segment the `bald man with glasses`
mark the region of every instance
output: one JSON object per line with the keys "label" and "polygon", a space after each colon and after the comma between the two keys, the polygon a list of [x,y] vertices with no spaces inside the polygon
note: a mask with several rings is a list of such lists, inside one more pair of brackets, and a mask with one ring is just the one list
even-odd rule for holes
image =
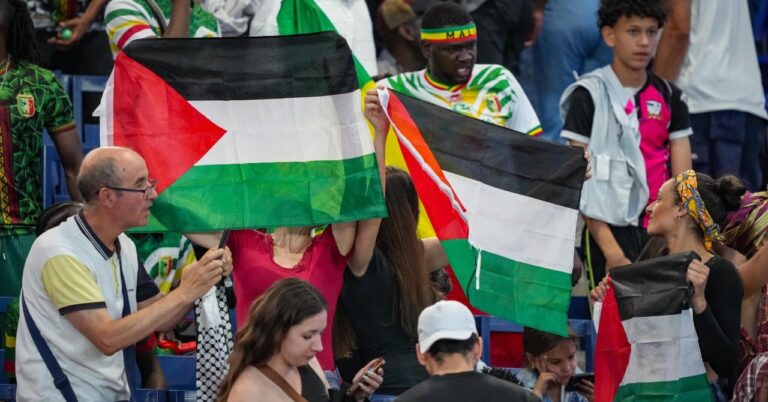
{"label": "bald man with glasses", "polygon": [[189,310],[194,300],[202,296],[224,276],[231,273],[231,255],[228,250],[211,249],[197,262],[185,269],[180,286],[163,297],[139,262],[134,243],[124,234],[125,230],[146,225],[153,200],[157,198],[156,181],[150,178],[146,164],[142,157],[130,149],[111,147],[95,149],[84,158],[76,183],[84,199],[83,210],[57,227],[41,235],[34,243],[25,265],[22,283],[22,309],[17,336],[17,401],[118,401],[131,399],[135,357],[133,345],[153,332],[171,329]]}

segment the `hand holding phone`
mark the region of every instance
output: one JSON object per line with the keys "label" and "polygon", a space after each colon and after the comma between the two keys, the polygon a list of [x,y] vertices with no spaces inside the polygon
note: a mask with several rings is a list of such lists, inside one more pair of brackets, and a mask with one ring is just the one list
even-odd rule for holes
{"label": "hand holding phone", "polygon": [[347,391],[347,395],[351,396],[358,390],[360,386],[366,378],[372,374],[378,374],[377,371],[385,365],[385,360],[381,357],[375,359],[366,372],[361,376],[351,385]]}
{"label": "hand holding phone", "polygon": [[571,378],[567,384],[565,388],[566,391],[581,391],[577,386],[582,380],[586,380],[594,384],[594,373],[582,373],[580,374],[574,374]]}

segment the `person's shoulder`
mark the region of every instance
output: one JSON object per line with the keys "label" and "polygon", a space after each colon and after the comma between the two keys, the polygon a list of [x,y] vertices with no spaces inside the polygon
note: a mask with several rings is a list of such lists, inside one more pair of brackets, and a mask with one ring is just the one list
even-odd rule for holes
{"label": "person's shoulder", "polygon": [[477,373],[472,380],[476,387],[482,387],[483,390],[487,390],[487,395],[493,395],[496,400],[533,401],[538,401],[539,399],[529,390],[519,385],[507,380],[502,379],[486,374]]}
{"label": "person's shoulder", "polygon": [[477,87],[481,87],[494,82],[498,82],[500,80],[509,83],[518,83],[512,72],[502,65],[492,64],[475,64],[470,81],[470,86]]}
{"label": "person's shoulder", "polygon": [[104,13],[105,17],[105,21],[108,23],[115,19],[116,15],[111,13],[114,11],[127,10],[141,11],[143,15],[144,14],[142,19],[148,19],[149,17],[145,12],[148,7],[145,2],[138,0],[111,0],[107,2],[107,4]]}
{"label": "person's shoulder", "polygon": [[53,82],[57,82],[54,72],[29,61],[25,60],[20,60],[15,62],[17,68],[22,71],[24,75],[33,75],[37,78],[34,80],[38,82],[42,81],[48,83]]}
{"label": "person's shoulder", "polygon": [[265,376],[256,368],[252,366],[247,366],[235,381],[229,395],[229,400],[236,401],[251,401],[256,402],[265,401],[274,401],[284,399],[282,391],[278,388]]}
{"label": "person's shoulder", "polygon": [[396,402],[430,402],[434,399],[435,395],[433,394],[435,381],[433,377],[430,377],[407,390],[396,399]]}
{"label": "person's shoulder", "polygon": [[382,79],[377,82],[378,85],[384,85],[390,88],[397,90],[401,90],[405,88],[408,83],[412,83],[426,70],[417,70],[419,71],[405,72],[401,73]]}

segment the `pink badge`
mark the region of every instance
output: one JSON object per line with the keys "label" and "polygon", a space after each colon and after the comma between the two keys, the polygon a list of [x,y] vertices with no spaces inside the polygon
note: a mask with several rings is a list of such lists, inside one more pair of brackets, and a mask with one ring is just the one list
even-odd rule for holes
{"label": "pink badge", "polygon": [[633,99],[629,99],[627,103],[624,108],[626,114],[629,115],[634,112],[634,104],[632,100]]}

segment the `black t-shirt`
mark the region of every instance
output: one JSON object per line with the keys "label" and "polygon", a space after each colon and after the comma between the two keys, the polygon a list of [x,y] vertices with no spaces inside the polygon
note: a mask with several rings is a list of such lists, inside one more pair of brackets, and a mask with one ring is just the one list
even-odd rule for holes
{"label": "black t-shirt", "polygon": [[540,402],[539,398],[530,391],[508,381],[502,380],[489,375],[483,374],[473,371],[460,373],[434,376],[412,388],[395,400],[399,402],[461,402],[472,401],[495,402]]}
{"label": "black t-shirt", "polygon": [[[649,73],[645,84],[637,92],[634,99],[635,105],[641,105],[636,108],[638,118],[641,122],[645,119],[658,119],[663,117],[656,108],[668,107],[670,112],[667,132],[670,134],[690,128],[690,120],[688,108],[683,98],[682,90],[665,80]],[[595,109],[593,100],[588,90],[580,85],[571,94],[568,100],[569,106],[564,123],[563,130],[577,134],[587,138],[591,137],[592,128]],[[661,93],[666,105],[641,104],[641,95],[649,86],[653,86]]]}
{"label": "black t-shirt", "polygon": [[[399,301],[395,299],[397,283],[381,252],[375,248],[371,261],[365,274],[359,278],[352,274],[349,269],[345,270],[343,286],[339,302],[341,308],[349,314],[355,334],[358,348],[357,352],[360,364],[365,364],[376,357],[382,357],[386,360],[384,381],[377,393],[389,395],[398,395],[428,377],[427,371],[418,363],[415,353],[416,339],[411,338],[404,330],[396,313]],[[353,373],[361,368],[357,367]]]}
{"label": "black t-shirt", "polygon": [[703,360],[709,363],[713,370],[722,378],[731,378],[735,375],[738,362],[738,343],[740,332],[740,323],[741,303],[743,295],[743,288],[740,277],[732,263],[722,257],[714,256],[706,264],[710,269],[705,290],[705,296],[708,307],[700,314],[694,314],[694,323],[698,337]]}

